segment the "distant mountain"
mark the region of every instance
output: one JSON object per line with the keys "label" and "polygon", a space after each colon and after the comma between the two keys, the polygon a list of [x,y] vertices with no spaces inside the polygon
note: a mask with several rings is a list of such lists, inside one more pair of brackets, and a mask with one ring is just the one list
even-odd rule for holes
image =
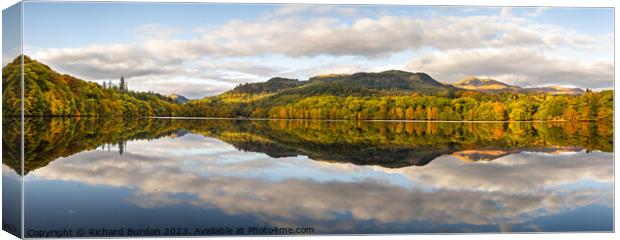
{"label": "distant mountain", "polygon": [[182,103],[181,104],[186,102],[190,100],[185,97],[181,95],[177,94],[170,94],[166,96],[172,99],[170,100],[172,100],[178,103]]}
{"label": "distant mountain", "polygon": [[440,83],[425,73],[414,73],[403,71],[392,70],[376,73],[371,73],[363,72],[352,74],[333,74],[316,76],[312,77],[305,81],[300,81],[295,79],[279,78],[273,78],[265,82],[242,84],[227,92],[223,95],[234,93],[259,94],[273,93],[277,95],[289,95],[312,96],[320,95],[353,96],[371,96],[392,94],[396,92],[408,93],[412,92],[431,93],[436,93],[452,91],[458,89],[452,86]]}
{"label": "distant mountain", "polygon": [[585,91],[579,88],[567,88],[556,86],[525,88],[504,83],[490,78],[480,77],[476,77],[470,76],[456,82],[452,85],[459,88],[463,89],[479,91],[486,92],[509,92],[532,93],[542,94],[567,95],[576,95],[584,93]]}
{"label": "distant mountain", "polygon": [[465,150],[452,153],[451,155],[464,162],[469,163],[483,161],[491,161],[504,156],[518,152],[521,150],[515,149],[508,150],[502,149],[487,149],[481,148],[483,149],[477,149]]}
{"label": "distant mountain", "polygon": [[346,96],[371,96],[400,95],[414,92],[428,94],[444,94],[460,90],[469,90],[494,93],[503,92],[549,94],[566,94],[575,95],[583,93],[583,89],[575,88],[566,88],[554,86],[530,88],[525,88],[504,83],[490,78],[469,76],[452,84],[444,84],[437,81],[427,74],[419,72],[415,73],[397,70],[391,70],[377,73],[365,72],[350,74],[331,74],[315,76],[303,81],[295,79],[276,77],[264,82],[241,84],[221,96],[227,96],[231,94],[268,95],[282,96],[286,95],[309,96],[325,95]]}
{"label": "distant mountain", "polygon": [[414,73],[396,70],[383,71],[385,72],[374,73],[362,72],[349,75],[342,74],[340,75],[330,75],[316,76],[309,79],[309,82],[317,84],[319,83],[353,85],[371,89],[385,89],[412,91],[418,91],[423,92],[430,91],[432,92],[453,90],[454,88],[449,85],[445,85],[437,81],[425,73]]}
{"label": "distant mountain", "polygon": [[471,90],[488,91],[516,91],[520,90],[520,87],[507,84],[490,78],[475,77],[467,77],[454,83],[453,86],[460,88]]}
{"label": "distant mountain", "polygon": [[584,149],[582,147],[570,146],[534,146],[526,148],[508,148],[486,147],[475,149],[464,150],[451,153],[451,155],[460,160],[466,163],[471,163],[485,161],[492,161],[505,156],[512,154],[519,153],[524,151],[545,153],[550,154],[558,154],[576,152],[582,151]]}

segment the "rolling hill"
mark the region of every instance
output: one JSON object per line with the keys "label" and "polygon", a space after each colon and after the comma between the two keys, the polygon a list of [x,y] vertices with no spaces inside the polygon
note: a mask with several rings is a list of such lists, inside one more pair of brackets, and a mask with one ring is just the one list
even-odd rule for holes
{"label": "rolling hill", "polygon": [[170,94],[165,96],[169,97],[172,101],[182,104],[190,100],[186,98],[187,97],[177,94]]}
{"label": "rolling hill", "polygon": [[463,89],[494,93],[501,92],[526,93],[535,94],[569,95],[576,95],[584,93],[585,91],[579,88],[570,88],[555,86],[541,87],[525,88],[504,83],[490,78],[482,77],[475,77],[471,76],[460,80],[454,83],[453,86]]}
{"label": "rolling hill", "polygon": [[490,78],[476,77],[470,76],[472,77],[467,77],[456,82],[452,85],[456,87],[469,90],[488,91],[519,91],[520,87],[507,84]]}
{"label": "rolling hill", "polygon": [[[24,56],[23,70],[24,74],[24,94],[23,109],[25,116],[161,116],[174,116],[180,113],[181,106],[166,96],[155,93],[138,92],[120,89],[112,86],[104,87],[96,83],[84,80],[65,74],[58,73],[45,64]],[[21,89],[20,80],[21,62],[19,57],[12,62],[3,67],[2,72],[3,98],[3,116],[20,116],[20,96]]]}
{"label": "rolling hill", "polygon": [[378,73],[371,73],[363,72],[352,74],[335,74],[312,77],[304,81],[277,77],[264,82],[242,84],[223,94],[271,94],[275,93],[296,94],[306,96],[313,96],[325,94],[344,96],[352,95],[361,96],[368,96],[386,94],[393,94],[396,92],[401,92],[405,93],[416,92],[432,94],[445,93],[459,89],[450,85],[446,85],[441,83],[424,73],[412,73],[404,71],[392,70]]}
{"label": "rolling hill", "polygon": [[355,85],[366,88],[375,89],[395,89],[408,91],[429,92],[441,92],[455,90],[452,86],[443,84],[437,81],[425,73],[414,73],[397,70],[391,70],[377,73],[372,73],[362,72],[349,75],[339,75],[317,76],[309,79],[309,83],[322,84],[331,84],[336,83],[348,85]]}

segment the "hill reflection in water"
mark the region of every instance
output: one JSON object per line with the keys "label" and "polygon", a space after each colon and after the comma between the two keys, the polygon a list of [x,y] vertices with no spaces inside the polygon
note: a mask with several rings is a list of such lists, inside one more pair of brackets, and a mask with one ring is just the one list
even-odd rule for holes
{"label": "hill reflection in water", "polygon": [[[149,119],[96,118],[28,118],[25,124],[25,173],[44,166],[60,157],[65,157],[82,151],[113,146],[122,153],[125,142],[139,139],[146,140],[177,136],[190,132],[224,141],[243,151],[264,153],[273,158],[303,155],[313,160],[333,162],[347,162],[359,165],[375,165],[392,168],[411,166],[423,166],[443,154],[451,154],[465,161],[486,161],[520,151],[555,152],[585,150],[589,152],[595,150],[611,152],[613,148],[613,129],[611,123],[561,122],[381,122],[354,121],[246,120]],[[19,139],[19,125],[17,121],[4,120],[3,153],[5,164],[15,169],[19,164],[19,145],[14,143]]]}

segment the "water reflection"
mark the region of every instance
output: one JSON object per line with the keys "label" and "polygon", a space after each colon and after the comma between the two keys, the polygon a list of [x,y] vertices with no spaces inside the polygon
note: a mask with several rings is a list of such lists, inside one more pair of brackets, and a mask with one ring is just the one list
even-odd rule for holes
{"label": "water reflection", "polygon": [[[411,122],[299,121],[184,120],[178,119],[136,119],[100,118],[64,119],[28,118],[25,123],[25,173],[44,166],[58,158],[93,149],[113,147],[122,153],[125,142],[139,139],[152,140],[168,136],[175,137],[190,132],[218,139],[233,145],[238,150],[264,153],[273,158],[303,156],[320,161],[353,163],[360,165],[376,165],[393,168],[425,165],[444,154],[452,154],[464,160],[471,161],[491,160],[509,154],[525,151],[547,152],[578,151],[578,150],[612,152],[613,146],[613,131],[611,123],[570,123],[489,122],[485,123]],[[15,144],[7,144],[18,138],[17,131],[5,131],[3,138],[3,156],[7,159],[5,163],[15,169],[20,163]],[[17,124],[3,124],[7,126],[20,126]]]}
{"label": "water reflection", "polygon": [[[46,129],[37,143],[58,143],[50,140],[62,132],[70,148],[52,156],[63,156],[39,164],[34,157],[26,179],[26,192],[35,196],[40,189],[54,189],[65,193],[87,202],[69,206],[41,197],[32,198],[26,203],[27,227],[65,227],[70,221],[49,222],[42,216],[58,214],[58,209],[67,209],[79,223],[94,226],[113,226],[123,215],[117,212],[92,210],[92,206],[105,205],[130,209],[136,222],[184,225],[238,223],[260,225],[315,227],[319,233],[439,232],[522,231],[612,231],[613,165],[611,131],[608,127],[591,124],[500,123],[471,125],[460,123],[410,123],[386,123],[322,122],[199,120],[148,120],[149,129],[122,120],[123,129],[134,129],[134,133],[115,133],[109,121],[106,129],[95,123],[83,124],[74,122],[59,129]],[[113,196],[102,199],[82,196],[86,193],[96,195],[111,189],[120,190]],[[62,150],[36,145],[50,153]],[[153,220],[152,215],[166,212],[166,217]],[[84,130],[90,132],[83,136],[70,136],[67,132],[79,134]],[[581,223],[578,227],[567,225],[566,221]],[[114,136],[102,136],[104,129]],[[67,126],[81,131],[66,131]],[[428,160],[422,164],[416,161],[423,158]]]}

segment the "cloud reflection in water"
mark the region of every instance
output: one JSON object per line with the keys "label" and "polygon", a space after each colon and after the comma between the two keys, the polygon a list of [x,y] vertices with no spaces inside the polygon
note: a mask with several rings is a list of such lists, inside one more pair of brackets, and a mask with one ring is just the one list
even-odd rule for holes
{"label": "cloud reflection in water", "polygon": [[[113,151],[95,150],[82,152],[66,158],[59,159],[27,176],[28,181],[56,180],[75,181],[86,184],[133,188],[133,195],[127,199],[142,208],[155,208],[173,205],[187,205],[219,209],[229,214],[248,214],[269,222],[302,225],[310,221],[318,225],[325,221],[333,221],[349,215],[349,220],[366,221],[370,220],[382,223],[401,223],[413,221],[429,221],[445,224],[465,224],[482,225],[523,223],[537,217],[553,215],[593,204],[612,207],[613,160],[612,154],[599,152],[587,153],[582,151],[569,154],[555,154],[524,152],[509,155],[487,162],[467,163],[449,155],[445,155],[422,167],[415,166],[393,169],[376,166],[361,166],[345,163],[332,163],[309,160],[303,156],[273,159],[262,153],[243,152],[222,141],[193,134],[187,134],[182,137],[130,142],[122,157]],[[328,228],[342,228],[353,223],[340,225],[324,226]]]}

